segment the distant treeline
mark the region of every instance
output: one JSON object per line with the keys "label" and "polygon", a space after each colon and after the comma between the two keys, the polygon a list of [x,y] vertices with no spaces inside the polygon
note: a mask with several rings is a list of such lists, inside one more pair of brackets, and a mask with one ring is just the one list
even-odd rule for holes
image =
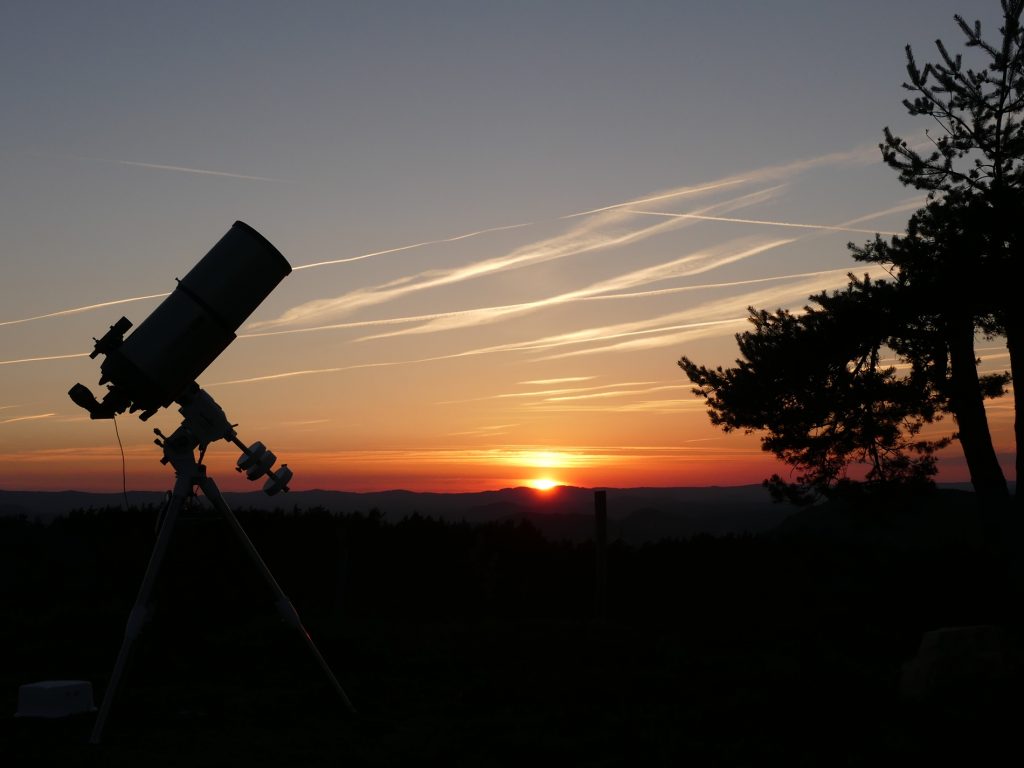
{"label": "distant treeline", "polygon": [[[862,620],[913,636],[928,626],[990,622],[1016,614],[1007,610],[1020,591],[1021,577],[1007,535],[986,532],[978,520],[938,529],[939,512],[905,512],[889,520],[880,512],[856,513],[816,511],[819,522],[830,514],[843,525],[792,525],[770,534],[714,537],[705,535],[638,546],[612,542],[608,550],[609,603],[613,618],[629,622],[677,624],[709,622],[727,627],[761,627],[781,621],[852,625]],[[343,514],[315,508],[271,511],[240,510],[237,517],[301,614],[311,620],[327,616],[400,624],[430,621],[480,620],[488,617],[587,620],[594,612],[594,544],[549,540],[527,521],[478,524],[446,522],[418,515],[392,521],[377,511]],[[15,518],[0,518],[0,596],[8,614],[65,608],[87,612],[99,605],[131,606],[155,537],[157,507],[75,510],[46,524]],[[179,521],[158,589],[157,600],[200,620],[204,612],[253,611],[268,599],[256,572],[219,517],[209,509],[186,513]]]}

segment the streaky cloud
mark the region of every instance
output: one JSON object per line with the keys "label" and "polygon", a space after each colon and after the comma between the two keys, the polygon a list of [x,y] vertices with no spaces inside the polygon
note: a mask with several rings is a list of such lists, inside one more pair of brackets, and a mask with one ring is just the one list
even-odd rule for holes
{"label": "streaky cloud", "polygon": [[[722,288],[735,287],[788,280],[806,277],[844,275],[850,273],[848,268],[822,270],[732,281],[681,286],[670,288],[586,296],[567,299],[565,303],[594,301],[623,300]],[[346,322],[299,328],[292,328],[273,331],[239,334],[238,338],[254,338],[386,325],[395,325],[427,321],[488,311],[522,308],[531,305],[533,301],[509,305],[501,305],[429,314]],[[541,380],[533,383],[546,383]]]}
{"label": "streaky cloud", "polygon": [[675,213],[627,209],[632,212],[642,215],[669,217],[707,221],[771,226],[780,227],[867,234],[880,234],[897,236],[902,233],[880,231],[837,225],[824,225],[752,219],[681,213]]}
{"label": "streaky cloud", "polygon": [[481,308],[432,319],[415,327],[363,337],[360,341],[451,330],[494,322],[508,317],[585,299],[598,295],[673,278],[696,275],[792,243],[793,238],[768,242],[759,242],[751,246],[750,241],[732,242],[717,247],[696,252],[676,259],[602,281],[586,287],[538,300],[511,305]]}
{"label": "streaky cloud", "polygon": [[667,384],[641,389],[623,390],[567,395],[561,395],[544,398],[546,402],[556,402],[611,398],[669,390],[675,390],[680,388],[680,384]]}
{"label": "streaky cloud", "polygon": [[747,177],[735,177],[706,184],[679,188],[663,193],[630,201],[617,203],[585,211],[565,215],[560,217],[561,220],[576,218],[605,212],[621,208],[627,208],[631,206],[653,202],[658,202],[683,196],[695,195],[750,182]]}
{"label": "streaky cloud", "polygon": [[594,376],[572,376],[568,377],[564,377],[547,379],[529,380],[518,383],[525,385],[547,385],[554,384],[575,382],[591,380],[597,377]]}
{"label": "streaky cloud", "polygon": [[6,360],[0,361],[0,365],[9,365],[38,362],[88,357],[90,353],[77,353],[73,354],[55,355],[26,358]]}
{"label": "streaky cloud", "polygon": [[146,300],[166,297],[169,293],[160,293],[102,302],[69,309],[61,310],[34,316],[12,320],[0,321],[0,326],[5,326],[12,325],[49,318],[65,316],[107,307]]}
{"label": "streaky cloud", "polygon": [[269,177],[243,174],[183,166],[124,160],[116,160],[112,161],[122,165],[158,170],[231,178],[245,180],[287,183],[286,180]]}
{"label": "streaky cloud", "polygon": [[437,244],[451,243],[489,233],[515,229],[531,226],[533,221],[519,224],[494,227],[446,238],[425,241],[384,250],[367,253],[351,257],[347,257],[310,263],[294,267],[292,271],[298,271],[318,267],[354,262],[377,256],[385,255]]}
{"label": "streaky cloud", "polygon": [[[290,371],[216,382],[204,386],[211,387],[263,382],[303,376],[326,374],[362,369],[404,366],[492,354],[541,350],[586,343],[598,343],[626,337],[677,330],[708,336],[721,334],[724,328],[741,326],[746,323],[748,317],[729,316],[711,320],[693,320],[704,314],[735,312],[737,308],[757,304],[769,304],[798,296],[802,302],[810,292],[822,289],[820,283],[810,279],[770,291],[754,292],[706,303],[686,310],[650,319],[587,329],[529,340],[475,348],[447,354],[412,359],[384,361]],[[834,270],[835,274],[845,276],[850,270]],[[603,350],[598,348],[584,351],[589,354]],[[554,355],[537,360],[554,359],[563,355]],[[816,279],[821,273],[808,273]]]}
{"label": "streaky cloud", "polygon": [[[633,243],[687,225],[685,221],[671,220],[655,225],[636,228],[631,225],[637,216],[620,210],[614,210],[590,217],[566,232],[516,249],[504,255],[445,270],[433,270],[399,278],[383,284],[357,289],[333,298],[312,300],[291,308],[275,319],[251,324],[247,328],[256,329],[313,322],[326,316],[348,314],[362,308],[394,300],[416,292],[457,283],[518,268]],[[777,185],[705,207],[701,212],[727,211],[769,199],[777,193],[782,185]]]}
{"label": "streaky cloud", "polygon": [[3,420],[0,420],[0,425],[29,421],[39,420],[49,418],[54,416],[57,414],[50,412],[52,413],[47,413],[15,417]]}
{"label": "streaky cloud", "polygon": [[878,147],[873,144],[801,159],[782,164],[764,167],[722,178],[705,184],[680,187],[651,195],[563,216],[562,219],[574,218],[652,202],[656,202],[718,189],[733,185],[755,183],[796,175],[810,169],[823,166],[863,163],[878,160]]}

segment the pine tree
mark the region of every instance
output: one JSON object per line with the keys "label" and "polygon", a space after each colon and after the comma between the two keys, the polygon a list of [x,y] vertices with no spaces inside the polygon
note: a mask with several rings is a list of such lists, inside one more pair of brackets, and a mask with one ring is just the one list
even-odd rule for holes
{"label": "pine tree", "polygon": [[[941,61],[919,66],[909,45],[906,49],[908,81],[903,86],[914,94],[903,103],[911,115],[930,117],[940,128],[937,136],[928,130],[931,151],[923,154],[886,128],[881,148],[885,161],[899,172],[902,183],[928,191],[932,200],[954,199],[956,207],[970,210],[971,244],[957,258],[962,274],[978,274],[999,331],[1005,335],[1014,382],[1024,379],[1024,310],[1017,287],[1016,271],[1021,266],[1024,214],[1024,38],[1021,22],[1024,0],[1001,0],[1002,22],[998,44],[984,40],[980,21],[969,24],[959,14],[954,19],[966,38],[965,47],[977,52],[982,63],[977,69],[965,65],[962,54],[951,55],[942,41],[935,41]],[[1016,478],[1024,477],[1024,391],[1016,386],[1012,389],[1015,413]]]}
{"label": "pine tree", "polygon": [[851,277],[846,290],[815,295],[801,313],[749,309],[753,330],[736,335],[741,357],[733,368],[708,369],[684,356],[678,363],[695,386],[693,392],[707,401],[711,422],[727,431],[762,432],[762,447],[795,468],[794,483],[775,475],[765,483],[776,498],[805,503],[840,493],[929,485],[936,470],[935,451],[949,443],[949,439],[922,440],[918,432],[941,415],[942,402],[927,376],[898,374],[896,366],[883,360],[895,314],[902,311],[895,283]]}
{"label": "pine tree", "polygon": [[[1013,379],[1024,376],[1024,318],[1016,278],[1024,233],[1024,35],[1020,24],[1024,0],[1001,0],[1003,20],[998,46],[983,40],[980,21],[971,25],[955,16],[969,49],[978,49],[986,63],[980,70],[965,67],[962,55],[951,56],[942,41],[936,43],[942,61],[919,68],[909,45],[906,50],[909,82],[903,85],[915,95],[903,103],[911,114],[931,117],[942,129],[937,137],[926,132],[933,149],[924,154],[886,128],[881,149],[886,162],[899,171],[901,182],[929,191],[929,203],[909,220],[907,235],[852,248],[856,259],[884,266],[892,281],[852,280],[845,291],[815,295],[802,313],[750,309],[754,330],[737,336],[742,357],[735,368],[705,369],[684,356],[679,363],[709,407],[712,422],[726,430],[763,431],[762,445],[796,469],[796,484],[774,477],[768,484],[776,494],[805,500],[852,487],[853,468],[860,463],[866,487],[928,483],[935,470],[935,451],[949,439],[921,440],[920,429],[945,413],[953,414],[976,492],[987,500],[1006,498],[1008,489],[992,443],[983,399],[1003,395],[1010,374],[979,375],[974,342],[976,333],[1006,337]],[[1013,387],[1018,478],[1024,473],[1024,392]],[[902,376],[881,364],[882,355],[892,353],[907,370]]]}

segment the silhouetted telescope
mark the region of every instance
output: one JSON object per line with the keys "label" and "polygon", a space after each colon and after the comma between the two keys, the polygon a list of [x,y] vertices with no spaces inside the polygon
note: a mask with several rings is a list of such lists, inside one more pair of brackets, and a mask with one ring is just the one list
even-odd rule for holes
{"label": "silhouetted telescope", "polygon": [[231,228],[177,285],[174,291],[125,339],[132,323],[123,316],[101,339],[96,339],[91,358],[103,353],[100,384],[108,384],[108,390],[101,403],[83,384],[76,384],[69,392],[71,399],[89,412],[92,419],[105,419],[126,411],[141,411],[140,418],[146,420],[161,408],[188,397],[196,379],[236,337],[235,332],[292,269],[285,258],[261,233],[238,220]]}
{"label": "silhouetted telescope", "polygon": [[155,429],[163,455],[161,462],[175,469],[175,483],[160,517],[157,539],[140,589],[126,626],[124,639],[90,739],[99,743],[130,652],[146,618],[148,603],[180,511],[199,489],[219,511],[275,595],[275,604],[282,619],[299,633],[348,710],[354,711],[346,694],[300,621],[299,616],[231,511],[202,461],[209,444],[222,439],[232,443],[243,451],[235,467],[251,481],[267,476],[263,489],[269,496],[287,490],[293,473],[285,463],[274,471],[276,456],[259,441],[246,447],[218,403],[196,383],[196,379],[236,337],[234,333],[292,269],[282,254],[257,231],[242,222],[237,222],[178,284],[174,291],[125,339],[132,322],[123,317],[95,342],[91,358],[103,353],[100,384],[108,387],[102,402],[86,387],[78,382],[68,392],[73,401],[88,411],[93,419],[111,419],[126,410],[141,411],[140,418],[146,420],[158,410],[176,401],[184,421],[170,436]]}

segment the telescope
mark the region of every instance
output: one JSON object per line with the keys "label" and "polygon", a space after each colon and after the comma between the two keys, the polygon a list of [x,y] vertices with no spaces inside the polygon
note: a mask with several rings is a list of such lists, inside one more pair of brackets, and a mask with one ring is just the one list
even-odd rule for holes
{"label": "telescope", "polygon": [[[244,451],[236,466],[251,480],[267,474],[264,490],[269,496],[285,490],[293,472],[284,465],[274,473],[272,466],[276,457],[259,442],[249,447],[240,442],[220,407],[196,384],[196,379],[236,337],[235,332],[292,269],[283,255],[253,227],[238,221],[178,283],[176,287],[127,339],[123,338],[133,324],[123,316],[95,343],[90,359],[102,354],[100,385],[107,384],[107,392],[100,402],[87,387],[77,382],[68,392],[74,402],[89,412],[91,419],[109,419],[120,413],[141,411],[140,418],[145,422],[159,409],[177,402],[189,428],[178,437],[186,441],[193,438],[202,451],[213,440],[226,439]],[[169,439],[155,429],[164,442]]]}
{"label": "telescope", "polygon": [[90,359],[104,354],[99,384],[108,387],[101,401],[83,384],[75,383],[68,395],[94,419],[112,419],[125,411],[138,412],[144,422],[161,409],[177,403],[184,421],[169,437],[156,428],[156,444],[163,449],[162,463],[172,465],[176,479],[160,517],[158,534],[143,581],[126,626],[124,640],[92,732],[91,742],[98,744],[131,649],[147,618],[147,607],[178,516],[198,487],[219,511],[275,595],[275,604],[283,621],[297,629],[347,709],[355,712],[349,699],[302,624],[297,613],[235,517],[202,462],[209,444],[222,438],[243,450],[235,469],[253,481],[266,476],[263,491],[269,495],[287,490],[293,474],[285,463],[274,471],[275,455],[260,442],[245,446],[219,404],[197,384],[197,378],[231,344],[239,327],[292,270],[286,259],[267,239],[250,226],[238,220],[210,251],[193,267],[164,300],[128,337],[133,323],[123,316],[95,343]]}

